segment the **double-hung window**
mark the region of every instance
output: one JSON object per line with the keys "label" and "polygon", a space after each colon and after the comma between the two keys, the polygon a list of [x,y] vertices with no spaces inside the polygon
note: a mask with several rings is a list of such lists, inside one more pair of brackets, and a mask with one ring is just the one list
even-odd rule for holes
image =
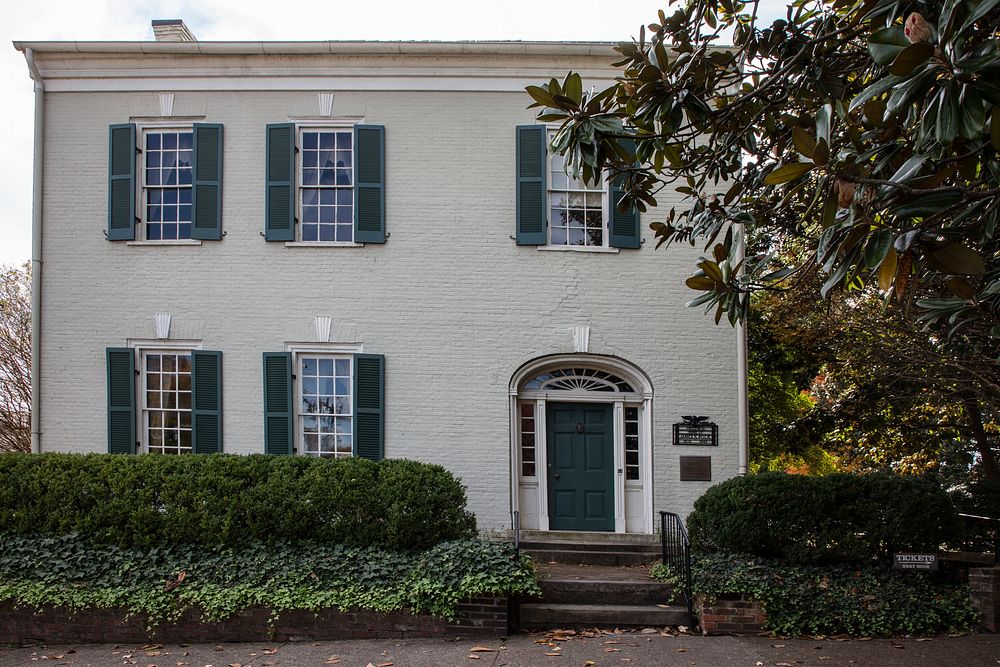
{"label": "double-hung window", "polygon": [[375,125],[329,126],[307,124],[282,123],[268,125],[266,129],[266,166],[265,239],[299,245],[354,245],[385,242],[385,188],[384,127]]}
{"label": "double-hung window", "polygon": [[222,452],[222,352],[198,349],[195,345],[165,345],[159,341],[136,342],[132,347],[106,349],[108,424],[108,448],[110,453],[146,453],[163,454]]}
{"label": "double-hung window", "polygon": [[263,360],[265,451],[270,454],[299,454],[331,458],[357,456],[378,460],[383,457],[384,405],[384,356],[347,352],[350,347],[309,346],[301,348],[293,347],[289,352],[264,353]]}
{"label": "double-hung window", "polygon": [[603,178],[600,184],[589,184],[566,173],[564,157],[549,152],[548,145],[552,133],[545,125],[528,125],[516,127],[516,244],[533,245],[549,249],[592,251],[616,248],[639,248],[642,242],[639,214],[633,207],[623,211],[618,209],[623,193],[620,187],[620,178]]}
{"label": "double-hung window", "polygon": [[145,239],[150,241],[187,240],[192,238],[193,131],[189,128],[185,130],[171,129],[143,129],[143,147],[141,155],[144,166],[142,192]]}
{"label": "double-hung window", "polygon": [[109,126],[108,223],[106,234],[109,241],[137,241],[153,243],[180,243],[222,239],[222,176],[223,126],[218,124],[198,123],[186,127],[138,126],[134,123]]}

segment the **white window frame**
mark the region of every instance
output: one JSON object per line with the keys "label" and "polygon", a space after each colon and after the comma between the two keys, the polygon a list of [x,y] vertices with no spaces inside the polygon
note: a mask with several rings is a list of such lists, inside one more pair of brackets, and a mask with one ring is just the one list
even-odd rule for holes
{"label": "white window frame", "polygon": [[[352,430],[352,457],[355,450],[354,436],[355,438],[356,416],[353,411],[354,391],[354,377],[355,371],[353,355],[365,352],[362,344],[335,343],[327,344],[293,343],[286,343],[285,351],[292,353],[293,382],[294,392],[293,396],[294,442],[294,451],[296,455],[313,456],[305,451],[303,416],[301,412],[302,388],[301,358],[306,357],[335,358],[347,358],[350,362],[350,384],[352,404],[351,410]],[[332,458],[345,458],[340,455]]]}
{"label": "white window frame", "polygon": [[[148,409],[146,391],[146,369],[145,358],[147,353],[166,353],[189,354],[202,348],[202,341],[184,340],[128,340],[128,346],[136,357],[136,368],[137,372],[136,387],[136,422],[135,427],[138,431],[138,440],[137,453],[149,454],[148,427]],[[192,400],[194,379],[192,375]]]}
{"label": "white window frame", "polygon": [[347,131],[352,134],[351,156],[352,160],[351,171],[351,187],[353,192],[357,175],[356,147],[353,140],[353,127],[361,121],[326,120],[328,121],[295,121],[295,171],[296,181],[295,202],[295,213],[297,222],[295,226],[295,240],[285,243],[285,247],[363,247],[364,245],[353,240],[353,222],[357,203],[352,191],[352,241],[307,241],[302,239],[302,232],[304,221],[301,192],[304,188],[313,186],[305,186],[302,179],[303,161],[303,143],[302,136],[304,132],[328,131],[337,132]]}
{"label": "white window frame", "polygon": [[[147,238],[147,215],[148,193],[149,187],[146,182],[146,137],[147,133],[176,132],[191,132],[193,141],[193,122],[185,123],[174,122],[148,122],[136,124],[136,139],[137,153],[135,157],[137,174],[136,183],[136,215],[138,219],[135,240],[128,242],[128,245],[161,245],[168,246],[172,245],[183,246],[202,245],[202,241],[198,239],[159,239],[153,240]],[[194,185],[194,167],[192,163],[192,192]],[[192,215],[192,230],[193,228],[193,213]]]}
{"label": "white window frame", "polygon": [[548,223],[546,230],[546,244],[537,248],[543,251],[555,251],[617,253],[619,249],[610,247],[609,185],[605,177],[606,173],[602,171],[601,188],[602,245],[580,246],[552,243],[552,232],[555,226],[551,215],[552,209],[553,193],[565,193],[582,192],[586,197],[586,192],[596,192],[596,188],[583,191],[564,189],[556,189],[552,188],[553,155],[548,149],[557,128],[549,127],[546,131],[546,217]]}

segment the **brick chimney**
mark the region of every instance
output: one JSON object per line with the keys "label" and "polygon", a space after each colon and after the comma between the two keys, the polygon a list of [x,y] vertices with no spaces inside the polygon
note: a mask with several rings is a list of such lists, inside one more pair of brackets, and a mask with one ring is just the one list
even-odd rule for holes
{"label": "brick chimney", "polygon": [[185,24],[183,20],[179,19],[155,19],[151,21],[152,27],[156,41],[181,42],[193,42],[197,40]]}

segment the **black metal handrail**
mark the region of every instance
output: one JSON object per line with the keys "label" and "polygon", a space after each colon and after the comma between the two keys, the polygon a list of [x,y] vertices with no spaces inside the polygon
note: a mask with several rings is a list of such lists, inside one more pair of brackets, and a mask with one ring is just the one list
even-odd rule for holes
{"label": "black metal handrail", "polygon": [[694,623],[692,581],[691,568],[691,554],[690,543],[681,517],[676,513],[660,511],[661,554],[663,563],[668,566],[677,579],[682,588],[687,608],[688,620],[688,627],[693,628]]}
{"label": "black metal handrail", "polygon": [[994,564],[1000,564],[1000,519],[992,517],[962,513],[957,513],[966,525],[977,525],[981,527],[981,532],[973,533],[966,531],[962,536],[964,542],[973,548],[981,548],[981,545],[989,545],[993,550]]}
{"label": "black metal handrail", "polygon": [[[511,596],[509,603],[509,610],[510,616],[509,627],[510,631],[515,633],[520,632],[520,596],[516,594]],[[515,509],[512,514],[513,541],[515,562],[520,563],[520,529],[519,512]]]}

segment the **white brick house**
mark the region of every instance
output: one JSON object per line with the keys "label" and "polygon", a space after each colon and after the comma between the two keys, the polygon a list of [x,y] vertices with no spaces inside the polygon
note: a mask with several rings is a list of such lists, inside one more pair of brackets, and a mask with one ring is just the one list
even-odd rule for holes
{"label": "white brick house", "polygon": [[[481,529],[508,529],[515,509],[524,528],[652,533],[657,509],[686,513],[707,486],[737,474],[745,463],[738,380],[738,335],[683,304],[693,296],[682,283],[699,251],[681,247],[655,252],[646,219],[611,212],[607,187],[584,193],[544,151],[545,128],[537,125],[523,86],[578,70],[588,85],[604,86],[613,77],[611,45],[598,43],[197,42],[175,21],[158,25],[158,42],[18,42],[36,82],[35,290],[37,301],[33,444],[38,452],[219,452],[385,456],[439,463],[462,478]],[[673,428],[683,415],[704,415],[718,425],[717,446],[674,445]]]}

